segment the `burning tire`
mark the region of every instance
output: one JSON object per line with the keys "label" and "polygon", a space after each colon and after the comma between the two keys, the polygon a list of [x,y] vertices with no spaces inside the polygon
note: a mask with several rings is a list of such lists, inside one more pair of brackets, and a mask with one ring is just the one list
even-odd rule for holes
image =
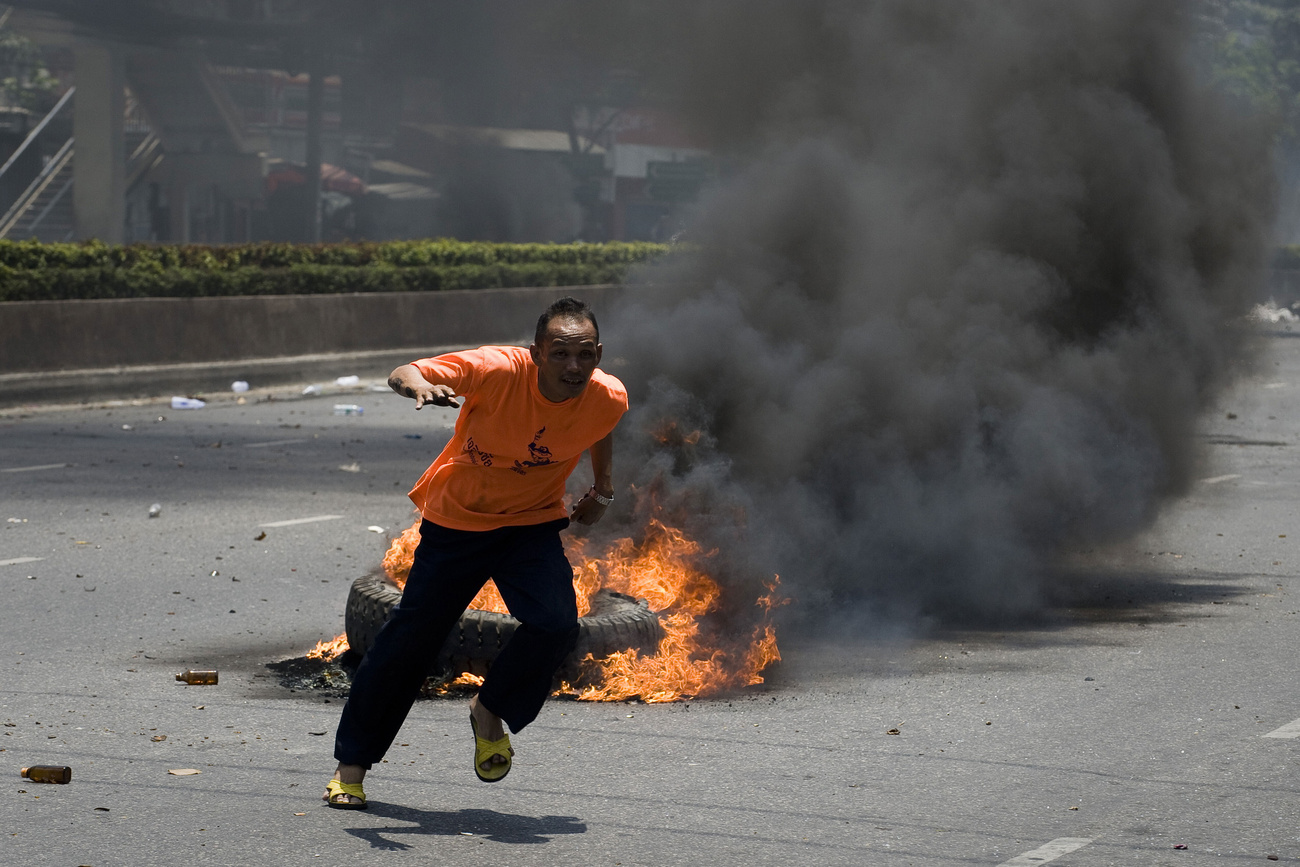
{"label": "burning tire", "polygon": [[[649,610],[647,601],[602,588],[591,598],[591,611],[579,619],[579,636],[575,648],[562,665],[556,676],[569,681],[579,677],[579,663],[588,653],[599,659],[612,653],[632,649],[653,653],[664,633],[657,616]],[[466,672],[482,676],[518,626],[518,621],[506,614],[470,609],[463,614],[438,655],[434,670],[454,675]],[[357,579],[350,590],[345,611],[345,628],[350,648],[362,656],[370,649],[376,635],[401,597],[401,591],[381,573],[372,573]]]}

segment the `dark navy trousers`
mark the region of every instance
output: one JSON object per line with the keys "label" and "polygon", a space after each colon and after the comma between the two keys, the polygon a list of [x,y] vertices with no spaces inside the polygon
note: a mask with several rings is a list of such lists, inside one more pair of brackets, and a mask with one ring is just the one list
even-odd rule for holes
{"label": "dark navy trousers", "polygon": [[558,534],[570,524],[567,518],[542,524],[481,531],[454,530],[423,520],[420,540],[402,597],[359,665],[336,733],[335,756],[338,762],[368,767],[381,760],[397,735],[437,655],[457,620],[489,578],[494,580],[511,613],[521,623],[493,663],[478,694],[479,702],[517,732],[534,720],[548,696],[555,671],[576,643],[578,629],[572,570]]}

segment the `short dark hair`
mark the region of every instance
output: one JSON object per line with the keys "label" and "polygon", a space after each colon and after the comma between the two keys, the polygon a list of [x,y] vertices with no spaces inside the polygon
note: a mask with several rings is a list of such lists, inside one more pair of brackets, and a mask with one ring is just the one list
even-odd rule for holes
{"label": "short dark hair", "polygon": [[552,303],[541,315],[538,320],[534,340],[535,345],[540,347],[544,341],[549,323],[553,318],[562,317],[584,318],[590,322],[596,331],[596,339],[599,344],[599,327],[595,316],[589,304],[581,300],[566,296]]}

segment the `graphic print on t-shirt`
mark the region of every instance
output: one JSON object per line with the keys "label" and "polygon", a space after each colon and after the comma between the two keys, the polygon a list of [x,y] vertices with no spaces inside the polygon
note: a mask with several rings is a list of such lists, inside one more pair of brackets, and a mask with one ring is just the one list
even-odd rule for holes
{"label": "graphic print on t-shirt", "polygon": [[539,441],[547,429],[543,426],[535,435],[528,447],[530,459],[522,462],[516,460],[512,469],[523,476],[528,468],[547,465],[552,463],[552,456],[549,447],[539,445]]}
{"label": "graphic print on t-shirt", "polygon": [[471,436],[466,441],[463,451],[468,454],[472,463],[481,465],[487,467],[491,467],[493,462],[493,454],[480,450]]}

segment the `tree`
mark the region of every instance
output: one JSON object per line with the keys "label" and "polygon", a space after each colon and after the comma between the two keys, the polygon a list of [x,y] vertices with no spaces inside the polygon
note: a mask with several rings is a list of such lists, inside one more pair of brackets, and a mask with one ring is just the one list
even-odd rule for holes
{"label": "tree", "polygon": [[1200,37],[1206,48],[1213,78],[1226,91],[1244,99],[1271,118],[1276,130],[1279,177],[1279,214],[1277,228],[1278,240],[1284,243],[1300,242],[1300,0],[1201,0],[1199,7]]}
{"label": "tree", "polygon": [[59,82],[50,72],[41,48],[28,39],[6,28],[0,28],[0,87],[5,105],[27,109],[37,114],[45,114],[57,99]]}

